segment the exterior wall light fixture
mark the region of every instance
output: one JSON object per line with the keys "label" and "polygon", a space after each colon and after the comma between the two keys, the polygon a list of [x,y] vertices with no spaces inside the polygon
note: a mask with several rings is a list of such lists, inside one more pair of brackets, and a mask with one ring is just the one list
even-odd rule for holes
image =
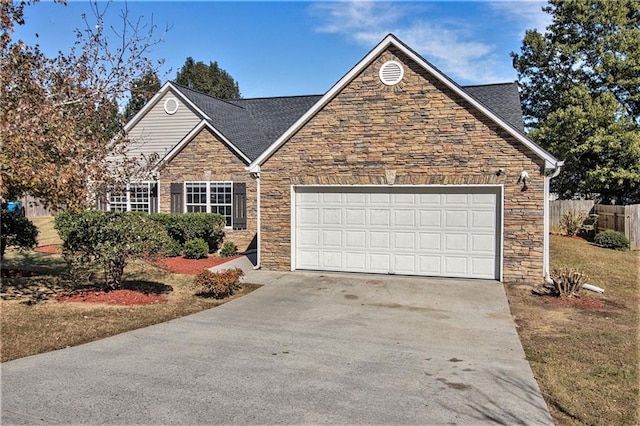
{"label": "exterior wall light fixture", "polygon": [[517,183],[522,184],[522,190],[525,191],[528,189],[528,183],[530,183],[531,179],[529,176],[528,172],[523,170],[520,174],[519,178]]}

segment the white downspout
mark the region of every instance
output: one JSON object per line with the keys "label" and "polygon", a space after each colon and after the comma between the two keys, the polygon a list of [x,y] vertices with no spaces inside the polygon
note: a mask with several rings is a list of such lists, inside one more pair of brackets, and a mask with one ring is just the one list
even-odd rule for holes
{"label": "white downspout", "polygon": [[550,234],[550,180],[558,176],[564,163],[565,162],[558,162],[554,172],[552,175],[544,177],[544,195],[543,212],[544,216],[543,237],[543,275],[545,282],[550,282],[550,248],[549,246]]}
{"label": "white downspout", "polygon": [[261,188],[260,173],[259,171],[255,173],[256,179],[257,199],[256,203],[257,209],[257,230],[256,234],[257,242],[257,251],[256,264],[253,269],[260,269],[261,265]]}

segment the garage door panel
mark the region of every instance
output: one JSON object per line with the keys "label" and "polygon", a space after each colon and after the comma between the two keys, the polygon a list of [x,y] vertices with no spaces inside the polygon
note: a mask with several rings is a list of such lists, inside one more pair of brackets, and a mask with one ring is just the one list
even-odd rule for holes
{"label": "garage door panel", "polygon": [[353,249],[366,249],[366,231],[362,230],[363,231],[346,231],[345,236],[346,234],[346,242],[345,247]]}
{"label": "garage door panel", "polygon": [[349,270],[349,269],[354,270],[358,272],[365,271],[366,269],[366,254],[362,253],[348,252],[346,255],[346,263],[345,267]]}
{"label": "garage door panel", "polygon": [[490,279],[494,277],[495,272],[493,263],[485,258],[480,258],[474,257],[471,260],[472,275],[473,274],[483,278],[488,278]]}
{"label": "garage door panel", "polygon": [[346,210],[346,224],[349,226],[366,226],[366,209],[352,209],[350,208]]}
{"label": "garage door panel", "polygon": [[394,226],[408,226],[412,227],[415,226],[415,216],[416,212],[413,210],[394,210]]}
{"label": "garage door panel", "polygon": [[295,224],[295,268],[321,270],[480,278],[499,279],[499,234],[500,218],[498,188],[446,187],[437,188],[421,187],[329,187],[323,188],[301,187],[296,189]]}
{"label": "garage door panel", "polygon": [[381,226],[385,228],[391,226],[391,213],[389,209],[369,209],[369,224],[373,227]]}
{"label": "garage door panel", "polygon": [[316,248],[320,243],[320,230],[301,230],[299,234],[299,240],[298,242],[300,247],[309,247]]}
{"label": "garage door panel", "polygon": [[429,228],[434,228],[441,229],[442,225],[441,219],[442,215],[440,210],[419,210],[419,226],[422,228],[428,227]]}
{"label": "garage door panel", "polygon": [[388,253],[371,253],[369,256],[369,271],[376,273],[388,273],[391,269],[391,255]]}
{"label": "garage door panel", "polygon": [[473,252],[481,252],[486,254],[490,254],[494,253],[495,249],[495,235],[472,235],[471,238],[472,243],[471,250]]}
{"label": "garage door panel", "polygon": [[342,208],[322,208],[322,225],[342,225]]}
{"label": "garage door panel", "polygon": [[415,274],[416,270],[416,260],[415,255],[405,255],[397,254],[393,256],[394,264],[394,273],[399,274]]}
{"label": "garage door panel", "polygon": [[311,250],[299,249],[297,253],[297,262],[300,268],[305,269],[321,269],[320,258],[320,250]]}
{"label": "garage door panel", "polygon": [[369,246],[373,249],[384,249],[389,250],[392,248],[390,242],[390,232],[386,231],[371,231],[369,235],[370,235],[370,242]]}
{"label": "garage door panel", "polygon": [[420,275],[432,275],[437,276],[442,274],[441,263],[442,265],[442,260],[441,256],[430,256],[420,255],[419,258],[419,271]]}
{"label": "garage door panel", "polygon": [[320,225],[319,217],[320,219],[320,212],[319,208],[301,208],[299,211],[298,218],[300,225]]}
{"label": "garage door panel", "polygon": [[472,217],[471,226],[476,229],[480,229],[485,228],[483,229],[493,230],[495,227],[495,211],[472,211]]}
{"label": "garage door panel", "polygon": [[343,232],[339,230],[326,230],[322,232],[322,247],[334,247],[339,248],[343,246],[343,240],[342,238]]}
{"label": "garage door panel", "polygon": [[467,228],[468,226],[467,219],[468,221],[468,211],[464,210],[445,210],[445,222],[444,226],[447,228]]}
{"label": "garage door panel", "polygon": [[444,259],[444,273],[453,276],[468,276],[468,257],[461,257],[445,256]]}
{"label": "garage door panel", "polygon": [[468,236],[465,234],[445,234],[445,250],[448,251],[466,252],[468,249]]}
{"label": "garage door panel", "polygon": [[441,233],[427,233],[421,232],[419,241],[420,243],[418,249],[423,250],[432,251],[441,249]]}
{"label": "garage door panel", "polygon": [[415,232],[394,232],[394,248],[397,249],[412,249],[412,250],[416,248],[416,236]]}
{"label": "garage door panel", "polygon": [[322,264],[324,268],[328,269],[339,268],[343,267],[342,261],[343,255],[341,251],[334,252],[325,250],[322,254]]}

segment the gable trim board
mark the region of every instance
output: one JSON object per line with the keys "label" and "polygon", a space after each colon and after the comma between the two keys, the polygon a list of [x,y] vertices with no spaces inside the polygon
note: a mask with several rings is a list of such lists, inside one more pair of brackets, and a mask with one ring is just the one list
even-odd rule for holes
{"label": "gable trim board", "polygon": [[315,270],[424,276],[490,279],[502,281],[503,252],[502,248],[504,191],[501,185],[291,185],[291,270]]}
{"label": "gable trim board", "polygon": [[262,164],[297,131],[315,115],[360,73],[376,59],[383,51],[393,45],[439,80],[455,93],[461,97],[522,143],[540,158],[545,160],[545,169],[554,169],[563,166],[558,160],[545,150],[536,144],[530,139],[494,113],[466,92],[462,88],[427,61],[399,40],[393,34],[389,34],[356,65],[331,88],[318,102],[257,158],[249,166],[251,172],[259,172]]}

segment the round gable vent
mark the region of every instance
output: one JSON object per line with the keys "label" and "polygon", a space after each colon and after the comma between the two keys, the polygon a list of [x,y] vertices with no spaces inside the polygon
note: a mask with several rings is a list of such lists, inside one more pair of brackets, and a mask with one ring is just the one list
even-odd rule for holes
{"label": "round gable vent", "polygon": [[384,84],[389,86],[394,85],[398,83],[402,80],[404,74],[404,70],[402,66],[399,62],[395,61],[389,61],[384,63],[380,69],[379,74],[380,79]]}
{"label": "round gable vent", "polygon": [[172,115],[176,113],[178,109],[179,105],[178,101],[174,98],[169,98],[165,100],[164,105],[164,109],[167,114]]}

